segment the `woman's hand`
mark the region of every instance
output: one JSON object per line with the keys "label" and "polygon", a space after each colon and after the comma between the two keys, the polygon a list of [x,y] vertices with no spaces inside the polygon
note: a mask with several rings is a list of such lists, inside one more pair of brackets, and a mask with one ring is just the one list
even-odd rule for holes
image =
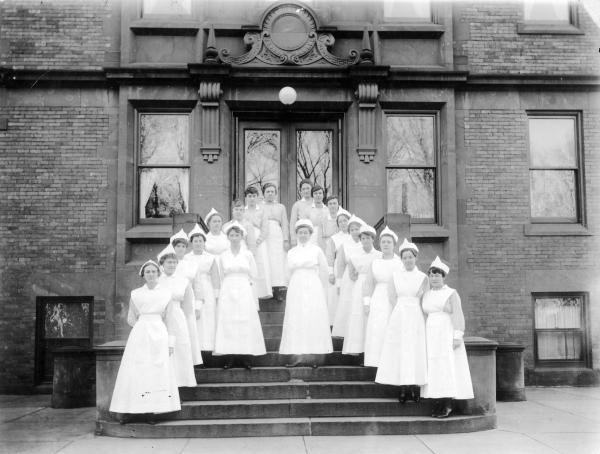
{"label": "woman's hand", "polygon": [[329,282],[331,285],[335,285],[335,276],[332,274],[330,274],[329,277]]}
{"label": "woman's hand", "polygon": [[171,347],[170,345],[169,350],[169,356],[172,356],[174,353],[174,347]]}
{"label": "woman's hand", "polygon": [[284,251],[288,251],[290,248],[290,244],[289,240],[285,240],[284,239],[283,244]]}
{"label": "woman's hand", "polygon": [[370,306],[366,305],[362,306],[364,307],[364,311],[365,315],[369,315],[370,310]]}
{"label": "woman's hand", "polygon": [[463,339],[453,339],[453,349],[456,349],[460,347],[463,341],[461,340]]}
{"label": "woman's hand", "polygon": [[358,272],[354,270],[351,270],[349,273],[350,278],[352,281],[356,281],[358,277]]}

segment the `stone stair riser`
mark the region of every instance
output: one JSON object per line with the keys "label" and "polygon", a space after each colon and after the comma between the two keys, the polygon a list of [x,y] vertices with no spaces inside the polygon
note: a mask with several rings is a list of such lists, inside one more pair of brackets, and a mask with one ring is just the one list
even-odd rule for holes
{"label": "stone stair riser", "polygon": [[[284,366],[290,362],[290,355],[281,355],[275,352],[267,352],[266,355],[252,357],[252,366],[257,367]],[[351,355],[343,355],[339,351],[325,355],[325,357],[322,365],[360,365],[363,360],[362,355],[355,356]],[[210,367],[222,367],[225,363],[225,358],[222,356],[212,356],[205,361],[205,366]]]}
{"label": "stone stair riser", "polygon": [[206,383],[246,383],[287,382],[291,380],[316,381],[373,381],[376,374],[376,369],[368,367],[340,366],[336,367],[320,367],[316,369],[305,367],[301,367],[287,368],[283,367],[263,368],[254,368],[251,370],[240,368],[236,368],[225,370],[221,368],[212,368],[206,369],[196,368],[196,379],[199,384]]}

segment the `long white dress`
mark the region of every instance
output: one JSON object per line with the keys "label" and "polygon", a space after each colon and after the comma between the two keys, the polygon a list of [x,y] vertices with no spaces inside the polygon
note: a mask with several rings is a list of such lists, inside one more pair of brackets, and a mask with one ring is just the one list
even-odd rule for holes
{"label": "long white dress", "polygon": [[331,353],[333,349],[330,331],[325,292],[325,287],[327,272],[327,263],[324,253],[318,246],[311,244],[301,244],[289,250],[287,256],[287,268],[290,274],[281,342],[279,353],[284,354],[320,354]]}
{"label": "long white dress", "polygon": [[284,247],[284,241],[289,239],[289,229],[287,216],[285,206],[279,203],[271,203],[265,202],[261,205],[267,215],[268,233],[266,242],[268,253],[271,283],[275,287],[287,286],[287,279],[285,271],[286,255]]}
{"label": "long white dress", "polygon": [[[245,219],[250,222],[253,230],[255,241],[255,245],[247,245],[254,254],[257,269],[257,273],[254,279],[254,289],[255,293],[258,298],[269,298],[273,296],[272,289],[270,265],[267,243],[268,233],[268,224],[266,214],[259,204],[255,209],[246,208],[244,214]],[[261,238],[263,241],[258,245],[256,245],[256,239]]]}
{"label": "long white dress", "polygon": [[252,254],[247,250],[241,250],[235,255],[230,249],[218,256],[219,270],[222,281],[221,290],[217,307],[217,320],[214,353],[218,355],[229,354],[262,355],[266,354],[265,344],[257,308],[258,304],[252,290],[251,282],[256,274],[256,265]]}
{"label": "long white dress", "polygon": [[[200,346],[202,333],[198,329],[196,322],[195,310],[184,311],[186,318],[190,340],[191,351],[192,351],[193,364],[201,364],[203,363]],[[196,298],[193,292],[193,287],[197,272],[197,266],[195,262],[186,260],[179,260],[174,274],[184,278],[189,282],[192,290],[192,300],[194,303]]]}
{"label": "long white dress", "polygon": [[215,333],[216,323],[216,299],[220,286],[217,261],[214,255],[205,251],[201,254],[196,254],[193,252],[186,254],[185,259],[192,261],[197,265],[197,273],[193,283],[193,287],[195,298],[195,307],[196,311],[200,311],[200,316],[196,318],[197,329],[200,339],[200,349],[204,351],[210,351],[214,350]]}
{"label": "long white dress", "polygon": [[325,250],[325,243],[323,237],[323,222],[327,217],[329,213],[328,209],[326,205],[322,205],[319,209],[315,204],[314,201],[309,212],[309,218],[313,224],[314,228],[313,232],[309,240],[311,244],[315,244],[321,248],[324,253]]}
{"label": "long white dress", "polygon": [[386,329],[377,374],[375,380],[378,383],[400,386],[405,385],[424,385],[427,380],[427,357],[425,333],[425,322],[421,306],[421,297],[428,288],[428,280],[426,275],[416,267],[412,270],[408,271],[401,269],[394,272],[390,293],[396,301]]}
{"label": "long white dress", "polygon": [[192,290],[188,280],[176,274],[168,276],[164,272],[159,278],[159,283],[171,292],[171,302],[166,315],[166,324],[170,334],[175,335],[175,341],[173,359],[178,386],[196,386],[196,381],[194,371],[194,365],[191,342],[188,327],[188,321],[189,315],[194,313],[194,302]]}
{"label": "long white dress", "polygon": [[118,413],[161,413],[181,410],[177,383],[173,363],[169,353],[169,346],[174,344],[174,338],[169,336],[163,317],[171,300],[171,292],[159,284],[152,290],[145,285],[131,292],[127,321],[133,328],[129,335],[117,376],[109,410]]}
{"label": "long white dress", "polygon": [[212,232],[208,232],[206,235],[205,250],[213,255],[218,256],[229,248],[229,241],[226,235],[222,231],[217,235],[213,234]]}
{"label": "long white dress", "polygon": [[[339,265],[336,259],[340,246],[349,238],[349,234],[340,231],[330,236],[327,240],[326,255],[330,271],[336,277]],[[336,311],[338,302],[338,295],[339,283],[336,279],[336,283],[332,284],[328,283],[327,288],[327,300],[330,325],[334,325]]]}
{"label": "long white dress", "polygon": [[424,388],[423,398],[441,398],[470,399],[474,397],[468,361],[464,342],[457,348],[453,349],[453,338],[461,338],[464,331],[464,317],[462,311],[460,298],[455,290],[445,285],[440,289],[427,291],[423,297],[423,310],[427,314],[426,327],[427,355],[427,383]]}
{"label": "long white dress", "polygon": [[353,267],[358,273],[358,277],[353,286],[350,312],[348,318],[348,323],[346,332],[344,338],[342,354],[356,354],[364,352],[365,344],[366,319],[363,304],[363,285],[373,260],[381,257],[381,252],[373,248],[367,254],[362,247],[360,252],[352,256],[350,260],[350,267]]}
{"label": "long white dress", "polygon": [[350,261],[353,256],[363,250],[362,245],[360,241],[354,241],[350,235],[349,235],[344,243],[339,247],[336,262],[337,269],[336,280],[339,280],[339,293],[337,301],[337,305],[333,324],[332,335],[338,337],[344,337],[347,329],[349,316],[351,311],[352,293],[355,282],[350,279],[349,270]]}
{"label": "long white dress", "polygon": [[393,272],[398,269],[404,269],[399,256],[395,255],[390,259],[374,259],[363,286],[363,296],[370,296],[369,312],[367,319],[365,337],[365,342],[364,365],[374,367],[378,366],[386,328],[392,311],[388,293],[388,285],[392,278]]}

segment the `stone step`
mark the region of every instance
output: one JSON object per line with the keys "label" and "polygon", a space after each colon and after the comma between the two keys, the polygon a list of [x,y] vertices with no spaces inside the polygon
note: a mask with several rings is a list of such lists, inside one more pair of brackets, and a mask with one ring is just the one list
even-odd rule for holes
{"label": "stone step", "polygon": [[275,399],[323,399],[356,398],[395,398],[398,393],[398,388],[391,386],[378,384],[368,381],[305,382],[299,380],[286,382],[244,383],[208,383],[200,384],[195,387],[183,387],[178,389],[182,401],[270,400]]}
{"label": "stone step", "polygon": [[182,411],[173,414],[173,419],[182,420],[211,419],[232,419],[275,418],[321,417],[374,416],[427,416],[431,414],[432,401],[424,400],[418,404],[411,402],[401,405],[396,398],[355,398],[353,399],[285,399],[263,400],[219,401],[192,401],[182,402]]}
{"label": "stone step", "polygon": [[[267,351],[272,352],[277,352],[279,349],[281,339],[281,335],[277,337],[269,338],[265,338],[265,343]],[[343,346],[343,338],[335,337],[331,339],[332,341],[334,351],[341,351]]]}
{"label": "stone step", "polygon": [[279,313],[279,312],[283,313],[285,310],[285,300],[281,301],[274,299],[260,299],[259,302],[260,312],[275,312]]}
{"label": "stone step", "polygon": [[376,369],[371,367],[349,366],[325,366],[315,369],[308,367],[295,367],[291,368],[281,367],[257,367],[250,370],[243,368],[233,368],[225,370],[221,368],[195,368],[196,379],[199,384],[208,383],[252,383],[275,382],[287,382],[292,380],[315,381],[373,381],[376,374]]}
{"label": "stone step", "polygon": [[[276,352],[268,352],[264,355],[252,357],[251,363],[255,367],[284,366],[290,362],[290,355],[281,355]],[[333,351],[335,352],[325,355],[322,364],[324,366],[343,365],[360,365],[363,361],[363,355],[344,355],[339,351]],[[226,359],[222,356],[211,356],[204,361],[206,367],[222,367],[225,363]],[[308,361],[305,365],[312,365]]]}
{"label": "stone step", "polygon": [[284,312],[259,312],[259,317],[262,325],[282,325],[284,320]]}
{"label": "stone step", "polygon": [[166,421],[152,425],[144,423],[133,423],[122,425],[117,422],[96,421],[96,434],[129,438],[182,438],[195,437],[199,438],[265,436],[355,435],[394,435],[439,434],[470,432],[493,429],[497,427],[496,415],[476,415],[474,416],[455,416],[445,419],[439,419],[422,416],[394,416],[348,417],[266,419],[227,419]]}
{"label": "stone step", "polygon": [[281,338],[283,325],[277,324],[264,324],[263,323],[262,328],[263,335],[265,339],[270,338]]}

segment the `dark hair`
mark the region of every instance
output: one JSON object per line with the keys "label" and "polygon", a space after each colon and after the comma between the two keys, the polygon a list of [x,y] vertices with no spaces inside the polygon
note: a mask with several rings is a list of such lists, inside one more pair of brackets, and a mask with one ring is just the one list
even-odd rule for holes
{"label": "dark hair", "polygon": [[349,216],[344,213],[343,214],[336,216],[336,224],[339,228],[339,220],[341,216],[343,216],[347,218],[347,220],[349,220]]}
{"label": "dark hair", "polygon": [[174,248],[177,244],[182,243],[186,246],[188,245],[188,241],[182,238],[177,238],[172,241],[172,245]]}
{"label": "dark hair", "polygon": [[315,192],[320,191],[322,191],[324,194],[324,190],[320,185],[316,185],[312,187],[311,192],[311,196],[313,196]]}
{"label": "dark hair", "polygon": [[330,202],[328,201],[334,200],[334,199],[338,201],[339,204],[339,197],[335,194],[331,194],[333,195],[328,196],[326,202],[327,205]]}
{"label": "dark hair", "polygon": [[446,274],[444,271],[436,267],[432,267],[428,270],[428,274],[433,270],[435,270],[439,272],[442,276],[443,277],[445,278]]}
{"label": "dark hair", "polygon": [[239,199],[234,199],[232,202],[232,208],[239,207],[239,206],[244,207],[245,205],[245,204],[242,200],[238,198]]}
{"label": "dark hair", "polygon": [[161,272],[160,267],[157,266],[156,263],[149,261],[142,266],[142,267],[140,271],[140,276],[143,277],[146,269],[148,266],[152,266],[156,268],[159,276],[160,276]]}
{"label": "dark hair", "polygon": [[262,186],[262,191],[264,196],[265,191],[270,187],[272,187],[274,188],[276,193],[277,193],[277,187],[274,183],[268,182]]}
{"label": "dark hair", "polygon": [[232,232],[230,231],[234,231],[243,236],[243,232],[241,228],[235,225],[230,227],[229,228],[227,232],[227,236]]}
{"label": "dark hair", "polygon": [[252,194],[259,196],[259,191],[256,187],[252,186],[248,186],[250,187],[247,187],[244,193],[245,196]]}
{"label": "dark hair", "polygon": [[202,232],[198,232],[193,234],[189,237],[190,239],[190,243],[192,242],[195,237],[202,237],[205,242],[206,240],[206,234]]}
{"label": "dark hair", "polygon": [[367,231],[363,232],[360,232],[359,234],[359,238],[363,235],[368,235],[373,239],[377,238],[376,237],[376,235],[374,233]]}
{"label": "dark hair", "polygon": [[413,256],[416,258],[418,255],[417,251],[411,248],[405,248],[400,251],[400,258],[403,258],[403,254],[405,251],[409,251],[412,252]]}
{"label": "dark hair", "polygon": [[314,229],[309,226],[310,225],[306,225],[302,224],[304,225],[299,225],[296,229],[295,227],[295,232],[297,233],[299,229],[304,228],[308,229],[311,235],[314,233]]}
{"label": "dark hair", "polygon": [[162,265],[168,259],[172,258],[176,260],[178,260],[176,255],[172,253],[168,253],[170,254],[164,254],[159,260],[159,264]]}
{"label": "dark hair", "polygon": [[303,185],[306,184],[310,185],[312,189],[313,184],[312,183],[309,179],[304,179],[300,181],[298,188],[301,190]]}

